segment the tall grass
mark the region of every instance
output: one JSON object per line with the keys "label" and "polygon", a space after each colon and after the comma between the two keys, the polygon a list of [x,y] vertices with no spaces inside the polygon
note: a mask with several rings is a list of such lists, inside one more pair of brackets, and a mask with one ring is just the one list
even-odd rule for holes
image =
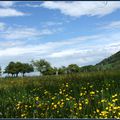
{"label": "tall grass", "polygon": [[54,76],[29,77],[19,78],[4,78],[0,80],[0,117],[3,118],[57,118],[111,118],[120,118],[120,71],[105,71],[103,72],[98,72],[84,73],[64,75]]}

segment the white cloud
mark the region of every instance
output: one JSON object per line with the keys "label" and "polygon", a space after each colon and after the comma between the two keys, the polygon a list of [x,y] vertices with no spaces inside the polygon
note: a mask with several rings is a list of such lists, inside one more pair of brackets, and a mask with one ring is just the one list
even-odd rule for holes
{"label": "white cloud", "polygon": [[23,39],[32,37],[37,36],[39,35],[38,31],[36,29],[32,28],[11,28],[9,29],[4,33],[2,37],[5,39]]}
{"label": "white cloud", "polygon": [[4,30],[6,26],[6,24],[2,22],[0,22],[0,31]]}
{"label": "white cloud", "polygon": [[[5,41],[0,42],[0,57],[1,61],[0,62],[8,62],[12,60],[16,60],[29,61],[32,59],[37,59],[44,58],[51,62],[52,64],[56,66],[67,65],[73,63],[78,63],[76,64],[83,66],[81,65],[95,64],[103,59],[120,50],[120,37],[119,39],[120,32],[118,31],[117,33],[113,31],[112,33],[99,34],[86,36],[80,36],[73,38],[70,39],[53,42],[49,42],[41,44],[42,43],[35,44],[29,43],[25,44],[25,43],[28,38],[32,38],[32,41],[34,37],[39,36],[39,37],[43,35],[52,34],[50,30],[44,29],[38,30],[34,28],[25,27],[21,26],[17,26],[16,28],[9,28],[5,31],[4,36],[7,40]],[[7,59],[6,61],[3,59]],[[16,40],[19,39],[19,41]]]}
{"label": "white cloud", "polygon": [[10,1],[0,1],[0,8],[1,6],[0,11],[0,17],[8,17],[21,16],[28,15],[26,13],[19,11],[14,8],[13,7],[15,3],[16,2]]}
{"label": "white cloud", "polygon": [[[1,38],[9,40],[13,40],[14,39],[15,40],[28,39],[26,40],[31,39],[35,37],[39,37],[43,36],[50,35],[59,31],[61,31],[57,28],[58,29],[46,29],[48,28],[38,30],[37,28],[26,27],[22,26],[14,26],[12,27],[6,26],[6,29],[3,31],[2,32],[0,35],[0,39]],[[3,24],[1,23],[2,28],[3,28]]]}
{"label": "white cloud", "polygon": [[[92,47],[86,47],[82,50],[83,49],[79,50],[78,48],[74,49],[70,49],[64,50],[57,52],[55,52],[50,55],[48,56],[52,58],[57,58],[72,57],[70,56],[74,57],[78,57],[81,56],[80,60],[81,59],[84,59],[89,57],[92,58],[95,56],[99,56],[99,54],[104,55],[103,53],[106,52],[104,53],[108,53],[110,54],[120,50],[120,42],[118,43],[114,43],[106,45],[100,46],[98,44],[96,48],[95,46],[91,48]],[[83,62],[87,62],[89,61],[85,61]]]}
{"label": "white cloud", "polygon": [[3,7],[10,7],[14,5],[14,2],[12,1],[0,1],[0,6]]}
{"label": "white cloud", "polygon": [[[78,40],[79,36],[77,39],[75,38],[72,39],[73,43],[69,45],[72,46],[69,48],[65,48],[66,44],[63,49],[55,50],[52,52],[47,56],[54,65],[58,66],[65,65],[67,66],[68,64],[75,63],[81,66],[86,65],[95,64],[99,62],[105,58],[110,56],[112,54],[117,53],[115,52],[120,51],[120,40],[119,36],[120,32],[117,33],[107,34],[100,35],[96,35],[96,38],[93,34],[93,36],[86,36],[81,38],[85,38],[86,43],[81,43],[80,41],[84,39],[79,39],[79,42]],[[89,43],[91,43],[91,41],[93,41],[97,44],[87,44],[87,41],[89,41]],[[68,44],[67,46],[69,46]],[[90,38],[92,39],[89,39]]]}
{"label": "white cloud", "polygon": [[12,8],[0,8],[0,17],[7,17],[20,16],[24,16],[25,14],[25,13],[18,11]]}
{"label": "white cloud", "polygon": [[18,56],[24,54],[34,54],[32,53],[37,54],[43,54],[47,53],[48,54],[50,52],[54,51],[56,49],[66,45],[73,44],[71,42],[67,42],[64,41],[60,42],[49,42],[44,44],[32,45],[17,46],[17,43],[16,46],[12,47],[8,46],[8,48],[6,48],[0,49],[0,56]]}
{"label": "white cloud", "polygon": [[55,49],[60,48],[64,46],[69,45],[73,43],[73,41],[64,42],[66,41],[58,42],[49,42],[42,44],[33,45],[29,44],[30,45],[25,45],[23,41],[23,46],[22,44],[19,40],[19,42],[16,41],[15,43],[14,40],[12,44],[12,42],[5,42],[0,44],[4,46],[6,45],[8,47],[4,48],[1,48],[0,51],[0,57],[8,57],[17,56],[15,57],[26,54],[27,55],[31,54],[31,55],[35,56],[33,55],[43,55],[43,54],[47,55],[51,53],[52,51],[53,53]]}
{"label": "white cloud", "polygon": [[60,66],[64,65],[66,66],[72,63],[78,64],[79,66],[90,65],[90,64],[94,65],[99,62],[105,58],[106,58],[119,51],[120,49],[120,42],[118,43],[114,43],[106,45],[98,45],[91,47],[92,46],[88,47],[84,47],[86,48],[80,50],[77,48],[72,50],[72,49],[63,50],[59,52],[53,52],[53,53],[49,55],[50,59],[50,61],[51,61],[53,65],[57,66],[61,67]]}
{"label": "white cloud", "polygon": [[[15,58],[11,60],[13,60],[18,58],[22,55],[21,59],[26,61],[26,60],[30,61],[32,59],[37,59],[44,58],[50,61],[52,64],[57,66],[66,65],[73,63],[78,63],[76,64],[83,66],[81,65],[95,64],[103,59],[120,50],[120,45],[119,32],[116,34],[111,34],[107,35],[110,37],[106,37],[106,35],[107,34],[101,35],[96,35],[96,38],[93,34],[93,36],[86,36],[79,38],[81,37],[74,38],[69,40],[65,40],[58,42],[50,42],[42,44],[28,45],[20,45],[20,46],[16,44],[16,47],[14,44],[12,47],[8,46],[7,48],[1,48],[0,51],[0,58]],[[90,40],[99,41],[95,46],[92,44],[81,43],[81,41],[88,40],[86,39]],[[101,42],[102,40],[106,41],[108,41],[103,44]],[[109,41],[106,40],[109,39]],[[100,41],[101,44],[99,44]],[[96,39],[97,38],[99,39]]]}
{"label": "white cloud", "polygon": [[119,29],[120,27],[120,21],[113,21],[113,22],[106,24],[105,24],[100,28],[105,29],[111,29],[109,30],[114,29]]}
{"label": "white cloud", "polygon": [[[72,56],[76,54],[81,52],[81,50],[71,49],[66,49],[68,50],[63,50],[59,52],[55,52],[48,56],[54,58],[59,58],[63,57]],[[87,50],[82,50],[82,52],[86,51]]]}
{"label": "white cloud", "polygon": [[1,50],[2,48],[6,49],[4,48],[9,48],[17,46],[22,46],[26,43],[23,41],[17,41],[14,40],[10,41],[2,41],[0,42],[0,46]]}
{"label": "white cloud", "polygon": [[38,4],[31,3],[33,4],[25,4],[26,7],[31,7],[35,8],[40,7],[40,4],[36,3]]}
{"label": "white cloud", "polygon": [[94,2],[88,1],[90,2],[86,1],[85,2],[83,1],[66,2],[63,2],[65,1],[60,2],[46,1],[48,2],[43,2],[41,5],[41,7],[47,8],[53,10],[51,9],[55,10],[59,10],[62,14],[68,15],[74,17],[79,17],[83,15],[92,16],[103,16],[111,13],[117,10],[118,9],[120,9],[120,2],[115,2],[117,1],[113,2],[114,1],[107,2],[107,4],[103,1],[92,1]]}
{"label": "white cloud", "polygon": [[49,27],[58,26],[64,24],[61,22],[57,22],[49,21],[45,23],[43,23],[43,27]]}

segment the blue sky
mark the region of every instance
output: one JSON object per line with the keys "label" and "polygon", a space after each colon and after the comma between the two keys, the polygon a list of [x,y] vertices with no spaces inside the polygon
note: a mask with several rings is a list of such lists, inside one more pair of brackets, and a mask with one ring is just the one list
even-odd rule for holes
{"label": "blue sky", "polygon": [[29,62],[32,60],[37,60],[43,58],[47,60],[54,66],[59,67],[63,65],[66,66],[69,64],[74,63],[78,64],[80,66],[88,65],[92,64],[93,65],[99,62],[103,59],[120,50],[120,1],[114,2],[107,2],[107,3],[103,1],[99,2],[96,1],[92,2],[75,1],[71,2],[56,2],[52,1],[40,2],[22,2],[16,1],[18,2],[8,1],[1,1],[0,4],[0,66],[5,67],[10,61],[14,61]]}

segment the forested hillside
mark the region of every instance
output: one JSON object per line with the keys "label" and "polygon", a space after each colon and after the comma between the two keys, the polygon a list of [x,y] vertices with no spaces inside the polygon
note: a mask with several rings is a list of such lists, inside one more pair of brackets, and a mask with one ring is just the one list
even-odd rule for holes
{"label": "forested hillside", "polygon": [[100,62],[101,63],[96,64],[96,68],[97,67],[101,69],[105,69],[103,70],[109,69],[116,70],[120,68],[120,51],[107,58]]}

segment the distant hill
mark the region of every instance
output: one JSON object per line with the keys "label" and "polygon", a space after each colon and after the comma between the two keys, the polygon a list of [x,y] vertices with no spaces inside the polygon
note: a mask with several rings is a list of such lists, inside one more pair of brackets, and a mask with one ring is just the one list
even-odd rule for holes
{"label": "distant hill", "polygon": [[110,69],[115,70],[116,69],[120,69],[120,51],[107,58],[103,60],[99,63],[95,65],[96,67],[103,70]]}

